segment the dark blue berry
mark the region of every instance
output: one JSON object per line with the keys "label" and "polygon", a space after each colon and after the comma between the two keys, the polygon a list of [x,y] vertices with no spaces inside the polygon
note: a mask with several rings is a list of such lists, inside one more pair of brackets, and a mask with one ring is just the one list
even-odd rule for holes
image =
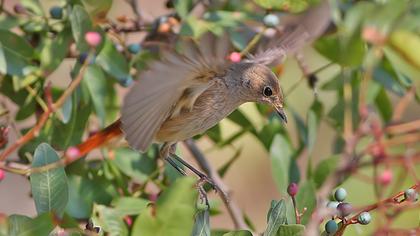
{"label": "dark blue berry", "polygon": [[366,212],[362,212],[358,217],[358,221],[360,224],[365,225],[369,224],[371,221],[371,217],[370,213]]}
{"label": "dark blue berry", "polygon": [[63,9],[61,7],[57,6],[52,6],[54,7],[51,7],[49,12],[50,12],[51,17],[54,19],[62,19],[63,15]]}
{"label": "dark blue berry", "polygon": [[277,15],[273,14],[269,14],[267,15],[263,18],[263,20],[264,24],[268,27],[273,27],[277,26],[280,22],[279,17]]}
{"label": "dark blue berry", "polygon": [[325,231],[329,234],[332,234],[336,232],[338,230],[338,226],[336,222],[334,220],[330,220],[326,223],[325,227]]}
{"label": "dark blue berry", "polygon": [[347,195],[347,193],[345,189],[343,188],[338,188],[335,192],[334,194],[335,200],[340,202],[344,201]]}
{"label": "dark blue berry", "polygon": [[130,75],[129,77],[122,79],[120,79],[119,83],[124,87],[129,87],[134,81]]}
{"label": "dark blue berry", "polygon": [[132,44],[128,45],[128,51],[133,54],[135,54],[139,53],[139,52],[141,48],[142,47],[138,44]]}

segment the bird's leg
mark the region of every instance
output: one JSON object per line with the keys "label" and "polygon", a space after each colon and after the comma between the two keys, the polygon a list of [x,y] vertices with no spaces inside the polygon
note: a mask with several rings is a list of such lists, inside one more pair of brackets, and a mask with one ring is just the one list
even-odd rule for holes
{"label": "bird's leg", "polygon": [[190,170],[199,177],[201,182],[203,182],[203,184],[207,183],[216,191],[221,191],[221,189],[214,183],[212,179],[205,174],[198,170],[187,162],[177,155],[173,153],[170,153],[171,157],[172,157],[175,159]]}
{"label": "bird's leg", "polygon": [[180,174],[185,176],[187,175],[185,171],[174,161],[174,159],[176,160],[196,174],[196,175],[200,177],[200,178],[197,184],[197,187],[201,201],[205,203],[208,208],[210,208],[209,202],[207,196],[207,194],[203,186],[206,182],[210,184],[215,190],[216,188],[215,186],[212,182],[207,176],[196,169],[188,163],[174,153],[176,149],[176,144],[164,144],[161,149],[160,154],[161,157],[177,170]]}

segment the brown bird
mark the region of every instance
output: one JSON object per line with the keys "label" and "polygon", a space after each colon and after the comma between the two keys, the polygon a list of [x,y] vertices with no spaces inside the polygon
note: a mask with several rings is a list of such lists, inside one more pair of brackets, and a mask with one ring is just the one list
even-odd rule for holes
{"label": "brown bird", "polygon": [[326,1],[307,12],[295,21],[295,25],[289,24],[290,32],[286,32],[286,36],[279,41],[276,46],[249,58],[239,63],[231,63],[225,59],[229,51],[229,44],[227,38],[218,39],[213,36],[207,35],[201,39],[198,45],[191,41],[183,41],[180,46],[182,55],[174,50],[164,52],[161,60],[152,62],[148,70],[140,74],[138,81],[124,99],[121,118],[122,128],[126,139],[131,147],[140,151],[144,151],[153,143],[163,143],[162,156],[167,157],[170,145],[204,132],[215,125],[242,104],[248,102],[258,102],[272,105],[283,121],[287,121],[283,108],[284,100],[277,77],[268,66],[276,61],[283,60],[286,54],[294,52],[320,35],[329,23],[329,7]]}
{"label": "brown bird", "polygon": [[182,54],[174,50],[164,52],[160,60],[151,62],[148,70],[140,73],[138,81],[131,89],[124,99],[121,115],[121,125],[118,121],[105,130],[78,147],[83,154],[93,146],[120,133],[120,126],[130,146],[138,151],[144,151],[153,143],[163,143],[161,150],[161,156],[173,164],[169,156],[175,156],[173,147],[178,141],[182,141],[204,132],[215,125],[242,104],[248,102],[255,102],[269,104],[275,109],[283,121],[288,122],[284,110],[284,98],[276,75],[271,71],[270,66],[284,59],[287,54],[293,53],[310,43],[320,35],[327,27],[330,21],[330,11],[328,1],[324,2],[289,21],[285,27],[283,37],[274,42],[274,46],[254,56],[250,56],[246,59],[238,63],[229,62],[226,58],[230,49],[229,42],[225,36],[220,39],[210,35],[203,37],[198,45],[191,40],[181,40],[180,47]]}

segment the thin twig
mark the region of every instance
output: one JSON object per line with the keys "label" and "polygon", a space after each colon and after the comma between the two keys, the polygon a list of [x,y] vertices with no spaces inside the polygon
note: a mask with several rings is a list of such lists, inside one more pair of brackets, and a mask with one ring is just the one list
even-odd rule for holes
{"label": "thin twig", "polygon": [[184,143],[202,170],[212,179],[214,183],[222,189],[226,194],[220,192],[219,191],[219,195],[222,199],[234,223],[236,229],[245,229],[249,230],[249,228],[245,222],[242,215],[241,211],[234,201],[227,198],[226,193],[229,195],[229,191],[218,172],[213,169],[195,143],[192,139],[187,139]]}
{"label": "thin twig", "polygon": [[[48,120],[51,114],[61,107],[69,96],[70,96],[80,83],[83,78],[86,69],[88,65],[89,60],[85,60],[85,62],[81,68],[77,77],[71,82],[69,86],[55,103],[41,115],[37,123],[31,130],[21,137],[13,144],[0,154],[0,161],[4,160],[12,153],[20,147],[39,135],[40,131]],[[46,98],[47,101],[51,98]]]}

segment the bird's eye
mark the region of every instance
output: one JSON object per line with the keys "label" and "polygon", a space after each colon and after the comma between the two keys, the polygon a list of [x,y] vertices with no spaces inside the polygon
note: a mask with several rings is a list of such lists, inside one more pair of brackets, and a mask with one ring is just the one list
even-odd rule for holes
{"label": "bird's eye", "polygon": [[267,86],[266,88],[265,86],[263,92],[264,96],[270,97],[273,93],[271,88]]}

